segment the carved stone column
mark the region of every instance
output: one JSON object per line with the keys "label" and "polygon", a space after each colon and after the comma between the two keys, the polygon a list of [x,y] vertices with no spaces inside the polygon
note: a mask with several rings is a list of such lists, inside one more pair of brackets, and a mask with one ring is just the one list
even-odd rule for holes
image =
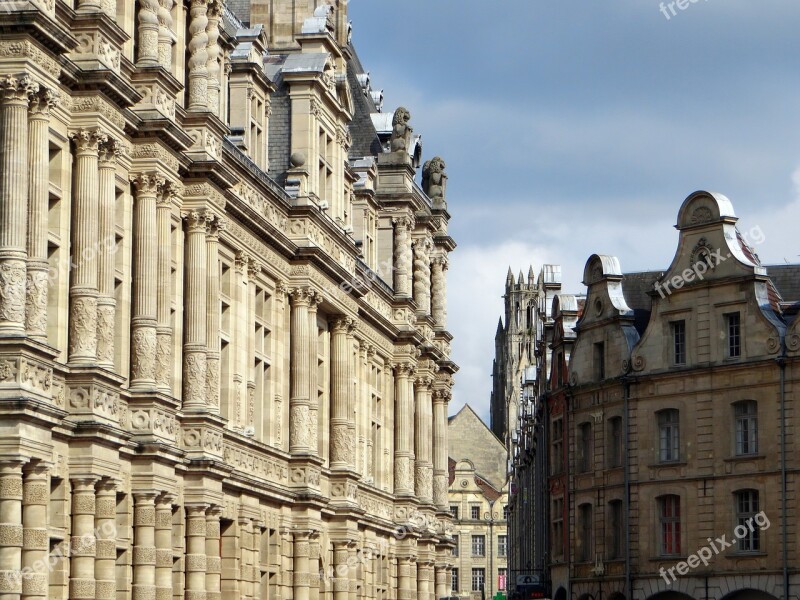
{"label": "carved stone column", "polygon": [[72,525],[70,555],[70,585],[69,598],[79,600],[94,600],[96,596],[96,578],[95,571],[96,549],[95,522],[96,499],[95,494],[95,484],[98,477],[88,476],[71,480],[72,486]]}
{"label": "carved stone column", "polygon": [[348,389],[348,429],[351,440],[351,444],[353,449],[351,462],[352,468],[357,469],[358,437],[356,425],[356,412],[357,396],[360,388],[357,386],[353,386],[353,381],[356,380],[359,366],[358,354],[355,336],[355,332],[358,322],[354,320],[352,326],[348,328],[347,337],[347,345],[348,367],[347,373]]}
{"label": "carved stone column", "polygon": [[310,564],[309,568],[310,576],[310,590],[309,594],[310,600],[319,600],[320,596],[320,575],[322,566],[320,559],[320,537],[318,531],[310,537],[310,545],[309,556]]}
{"label": "carved stone column", "polygon": [[417,598],[420,600],[430,600],[429,585],[429,575],[430,565],[427,563],[418,563],[417,574]]}
{"label": "carved stone column", "polygon": [[23,570],[21,599],[26,600],[44,599],[48,597],[48,562],[49,546],[48,523],[48,507],[50,490],[47,466],[37,463],[27,467],[24,472],[22,507],[23,544],[21,562]]}
{"label": "carved stone column", "polygon": [[157,300],[157,327],[156,364],[156,385],[159,390],[168,394],[172,392],[173,356],[172,293],[172,212],[176,190],[174,184],[165,184],[162,192],[157,198],[157,206],[156,210],[158,254],[157,261],[157,279],[158,283]]}
{"label": "carved stone column", "polygon": [[22,591],[21,569],[22,565],[23,531],[22,510],[23,489],[22,474],[22,461],[7,461],[0,464],[0,600],[18,600]]}
{"label": "carved stone column", "polygon": [[157,215],[156,200],[165,182],[162,176],[154,172],[137,174],[131,178],[136,190],[136,196],[134,208],[134,242],[133,283],[134,291],[131,324],[131,389],[154,389],[156,382],[157,311],[157,268],[158,262]]}
{"label": "carved stone column", "polygon": [[290,343],[291,347],[290,416],[290,452],[295,453],[307,453],[310,449],[310,403],[309,350],[310,340],[308,308],[314,292],[306,288],[297,288],[291,292],[291,326]]}
{"label": "carved stone column", "polygon": [[0,81],[0,175],[0,254],[0,335],[7,334],[23,335],[25,330],[26,241],[28,202],[28,129],[27,116],[29,100],[38,90],[38,86],[28,77],[1,76]]}
{"label": "carved stone column", "polygon": [[447,571],[443,565],[437,565],[435,568],[435,597],[440,598],[448,596],[450,592],[447,579]]}
{"label": "carved stone column", "polygon": [[430,313],[431,307],[431,282],[430,261],[428,253],[430,243],[427,238],[418,240],[414,245],[414,266],[413,277],[414,299],[417,305],[418,312],[426,315]]}
{"label": "carved stone column", "polygon": [[407,362],[394,365],[395,371],[395,450],[394,473],[394,490],[396,495],[413,495],[414,491],[413,472],[413,446],[414,424],[412,391],[410,383],[410,378],[413,373],[413,366]]}
{"label": "carved stone column", "polygon": [[170,494],[162,494],[158,497],[155,506],[155,600],[172,600],[173,594],[173,574],[172,509],[172,503],[175,497]]}
{"label": "carved stone column", "polygon": [[76,150],[75,187],[72,216],[72,270],[70,278],[70,304],[69,361],[74,364],[94,364],[97,359],[98,248],[99,240],[98,212],[99,208],[98,193],[99,145],[107,141],[107,136],[96,129],[84,129],[72,134]]}
{"label": "carved stone column", "polygon": [[309,376],[309,397],[310,401],[309,426],[310,439],[309,444],[312,453],[320,456],[319,443],[319,409],[317,373],[318,369],[318,327],[317,322],[318,308],[322,301],[322,296],[316,293],[310,300],[308,312],[309,318],[309,359],[310,363]]}
{"label": "carved stone column", "polygon": [[348,548],[348,562],[349,570],[348,568],[349,582],[349,600],[357,600],[359,579],[358,578],[359,570],[357,565],[359,564],[357,553],[357,545],[353,541]]}
{"label": "carved stone column", "polygon": [[294,534],[294,545],[293,574],[294,578],[293,595],[293,600],[309,600],[309,587],[310,583],[309,564],[309,555],[310,551],[309,542],[309,532],[298,532]]}
{"label": "carved stone column", "polygon": [[219,235],[225,225],[224,221],[217,216],[207,222],[206,248],[207,268],[207,306],[208,314],[206,324],[207,355],[206,362],[206,396],[211,412],[218,414],[220,407],[220,321],[221,315],[220,292],[220,271],[218,250],[219,246]]}
{"label": "carved stone column", "polygon": [[59,101],[59,93],[49,90],[43,90],[33,98],[30,105],[28,130],[29,156],[27,239],[27,271],[25,315],[25,327],[29,336],[40,341],[47,341],[47,314],[49,277],[48,250],[49,174],[49,127],[51,110]]}
{"label": "carved stone column", "polygon": [[418,499],[424,503],[432,503],[433,466],[432,461],[432,434],[431,430],[432,410],[430,394],[431,379],[427,377],[421,377],[416,380],[415,394],[416,398],[415,425],[415,492]]}
{"label": "carved stone column", "polygon": [[138,21],[138,49],[137,66],[155,66],[159,64],[159,14],[160,6],[158,0],[140,0],[137,17]]}
{"label": "carved stone column", "polygon": [[172,48],[176,37],[173,31],[173,21],[171,13],[174,4],[174,0],[159,0],[159,7],[157,12],[157,16],[159,24],[158,33],[158,62],[166,71],[171,71],[172,67]]}
{"label": "carved stone column", "polygon": [[350,433],[349,426],[348,399],[350,384],[348,369],[350,353],[348,343],[348,331],[354,327],[354,319],[347,317],[340,317],[333,322],[331,330],[331,407],[330,462],[331,468],[353,468],[354,450],[353,439]]}
{"label": "carved stone column", "polygon": [[446,278],[445,273],[448,267],[447,260],[444,256],[437,256],[431,262],[431,313],[437,327],[447,328],[446,292]]}
{"label": "carved stone column", "polygon": [[434,393],[433,404],[433,466],[434,472],[433,491],[433,501],[436,506],[445,510],[449,506],[448,495],[448,448],[447,425],[447,393],[438,390]]}
{"label": "carved stone column", "polygon": [[412,584],[412,565],[411,558],[407,557],[400,557],[398,560],[398,600],[415,600]]}
{"label": "carved stone column", "polygon": [[116,484],[111,479],[105,479],[98,483],[96,491],[96,508],[95,519],[96,547],[95,569],[96,587],[96,600],[116,600],[116,541],[117,537],[116,518]]}
{"label": "carved stone column", "polygon": [[76,12],[80,14],[99,12],[101,9],[101,0],[77,0],[77,8]]}
{"label": "carved stone column", "polygon": [[250,363],[252,359],[249,355],[249,344],[245,342],[249,334],[247,323],[249,312],[249,287],[248,268],[251,258],[243,252],[237,252],[234,263],[235,273],[235,295],[232,309],[234,317],[234,337],[237,341],[233,348],[235,355],[233,377],[234,390],[229,401],[231,407],[228,417],[235,428],[242,428],[245,420],[242,405],[247,395],[247,381],[251,368]]}
{"label": "carved stone column", "polygon": [[115,330],[115,315],[116,303],[114,291],[115,258],[116,250],[115,217],[116,191],[116,172],[117,160],[120,150],[119,144],[114,140],[109,140],[99,148],[99,160],[98,255],[97,346],[97,356],[98,364],[109,369],[114,367],[115,350],[114,346]]}
{"label": "carved stone column", "polygon": [[206,32],[208,39],[206,68],[208,80],[208,109],[216,115],[219,115],[220,107],[220,90],[221,86],[220,77],[220,48],[219,43],[220,31],[219,27],[221,15],[221,7],[218,1],[214,1],[209,4],[207,13],[208,23],[206,28]]}
{"label": "carved stone column", "polygon": [[156,553],[155,538],[155,526],[156,522],[155,509],[155,499],[158,493],[151,491],[134,492],[134,534],[133,557],[133,600],[152,600],[155,596]]}
{"label": "carved stone column", "polygon": [[208,0],[191,0],[188,47],[190,56],[188,61],[189,83],[187,108],[192,111],[203,111],[208,110],[208,74],[207,67],[208,55],[207,51],[208,41],[207,29],[208,23],[207,13],[208,9]]}
{"label": "carved stone column", "polygon": [[395,225],[394,254],[394,290],[396,295],[404,297],[411,297],[411,244],[410,229],[412,225],[411,220],[406,217],[392,219]]}
{"label": "carved stone column", "polygon": [[333,563],[334,569],[334,578],[332,582],[333,590],[333,600],[349,600],[349,584],[348,549],[349,543],[346,541],[333,541],[334,553]]}
{"label": "carved stone column", "polygon": [[247,318],[245,331],[246,335],[247,366],[246,405],[244,413],[245,426],[255,428],[255,391],[256,387],[255,376],[255,337],[254,326],[256,318],[256,309],[255,305],[258,275],[261,271],[261,265],[252,259],[248,262],[247,279],[248,284],[247,291]]}
{"label": "carved stone column", "polygon": [[186,551],[186,589],[185,594],[186,600],[206,600],[206,530],[207,526],[206,515],[207,504],[186,505],[187,524],[186,533],[187,540]]}
{"label": "carved stone column", "polygon": [[207,600],[221,600],[222,596],[221,591],[221,574],[222,572],[220,550],[220,518],[222,514],[222,509],[218,506],[211,506],[206,513],[206,562],[207,566],[206,573],[206,594]]}
{"label": "carved stone column", "polygon": [[207,289],[207,265],[206,226],[210,216],[206,212],[192,211],[185,218],[187,225],[187,240],[185,246],[185,258],[186,286],[184,294],[185,310],[184,339],[184,362],[183,407],[195,410],[203,409],[206,403],[205,398],[207,366],[206,358],[207,348]]}

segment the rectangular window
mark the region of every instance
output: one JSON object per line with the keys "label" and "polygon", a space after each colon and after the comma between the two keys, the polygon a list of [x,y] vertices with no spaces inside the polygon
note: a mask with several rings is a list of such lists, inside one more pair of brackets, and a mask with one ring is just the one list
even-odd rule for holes
{"label": "rectangular window", "polygon": [[480,518],[480,506],[478,506],[474,505],[470,507],[471,515],[471,519],[474,520],[479,520]]}
{"label": "rectangular window", "polygon": [[472,556],[479,557],[485,556],[485,535],[472,535]]}
{"label": "rectangular window", "polygon": [[681,533],[680,510],[680,497],[676,495],[669,495],[658,498],[659,506],[660,536],[660,555],[665,556],[680,555],[681,551]]}
{"label": "rectangular window", "polygon": [[673,344],[673,365],[686,365],[686,334],[685,323],[684,319],[679,321],[675,321],[670,323]]}
{"label": "rectangular window", "polygon": [[456,505],[451,505],[450,507],[450,511],[452,516],[454,520],[458,520],[459,518],[459,507]]}
{"label": "rectangular window", "polygon": [[454,535],[453,538],[455,546],[454,547],[452,551],[452,556],[456,557],[459,556],[459,546],[460,540],[458,535]]}
{"label": "rectangular window", "polygon": [[503,508],[503,520],[508,522],[509,518],[509,512],[510,510],[508,505],[504,505]]}
{"label": "rectangular window", "polygon": [[757,404],[755,401],[743,401],[735,404],[736,436],[736,455],[741,456],[754,455],[758,453],[758,427]]}
{"label": "rectangular window", "polygon": [[594,357],[595,375],[597,380],[601,380],[605,379],[605,359],[604,342],[594,343]]}
{"label": "rectangular window", "polygon": [[508,549],[508,540],[507,535],[498,535],[498,557],[506,557]]}
{"label": "rectangular window", "polygon": [[579,506],[579,537],[578,560],[581,562],[587,562],[593,559],[592,552],[592,505],[587,503]]}
{"label": "rectangular window", "polygon": [[563,498],[557,498],[553,500],[552,509],[552,544],[554,557],[561,557],[563,554],[563,549],[564,548],[563,539],[564,532],[563,525],[563,514],[564,502]]}
{"label": "rectangular window", "polygon": [[578,467],[578,471],[582,473],[589,472],[593,468],[592,451],[592,445],[593,441],[592,430],[592,425],[587,422],[579,425],[579,446]]}
{"label": "rectangular window", "polygon": [[737,528],[742,527],[746,532],[743,537],[739,538],[738,547],[738,552],[756,552],[760,551],[760,528],[754,525],[753,527],[755,516],[759,511],[759,495],[757,490],[744,490],[736,493],[736,510]]}
{"label": "rectangular window", "polygon": [[608,444],[608,468],[617,468],[622,466],[624,449],[624,441],[622,429],[622,417],[612,417],[608,422],[608,433],[609,437]]}
{"label": "rectangular window", "polygon": [[551,468],[554,475],[562,473],[563,467],[563,420],[560,418],[553,421],[551,426],[552,448]]}
{"label": "rectangular window", "polygon": [[497,587],[498,591],[506,591],[507,585],[507,568],[498,568],[498,580]]}
{"label": "rectangular window", "polygon": [[657,413],[658,417],[659,437],[659,462],[676,462],[680,460],[680,440],[679,417],[679,411],[675,409],[667,409]]}
{"label": "rectangular window", "polygon": [[741,330],[740,313],[736,312],[725,315],[727,328],[727,356],[731,358],[741,357]]}
{"label": "rectangular window", "polygon": [[480,591],[484,589],[485,581],[485,568],[472,568],[472,591]]}
{"label": "rectangular window", "polygon": [[456,592],[460,591],[459,588],[459,568],[452,568],[452,580],[451,582],[452,592]]}
{"label": "rectangular window", "polygon": [[623,504],[621,500],[614,500],[609,503],[609,526],[610,531],[609,540],[609,559],[618,559],[622,557],[623,537]]}

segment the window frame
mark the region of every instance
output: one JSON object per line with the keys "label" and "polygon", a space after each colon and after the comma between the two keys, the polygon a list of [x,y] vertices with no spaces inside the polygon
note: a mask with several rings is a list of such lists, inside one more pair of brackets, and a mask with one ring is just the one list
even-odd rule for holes
{"label": "window frame", "polygon": [[486,557],[486,536],[483,534],[473,534],[471,540],[472,557]]}
{"label": "window frame", "polygon": [[742,357],[742,340],[741,313],[737,311],[724,314],[726,333],[726,358],[731,359],[737,359]]}
{"label": "window frame", "polygon": [[747,524],[749,522],[754,522],[754,518],[760,511],[760,495],[757,489],[749,488],[734,491],[734,499],[735,527],[743,526],[746,530],[746,535],[738,539],[735,552],[738,554],[756,554],[762,552],[761,535],[761,529],[758,527],[753,527],[751,531]]}
{"label": "window frame", "polygon": [[577,562],[586,563],[592,561],[593,537],[594,532],[593,521],[594,514],[593,505],[589,502],[578,504],[578,525],[576,533],[580,537],[579,540],[578,550],[576,558]]}
{"label": "window frame", "polygon": [[[680,410],[673,408],[666,408],[656,412],[658,437],[658,460],[659,464],[668,464],[679,463],[681,459],[680,415]],[[670,419],[674,414],[675,420]],[[668,441],[668,445],[664,444]]]}
{"label": "window frame", "polygon": [[472,567],[472,591],[477,592],[481,591],[485,589],[486,573],[486,569],[483,567]]}
{"label": "window frame", "polygon": [[591,421],[585,421],[578,424],[579,440],[578,449],[579,447],[577,472],[582,474],[585,473],[591,473],[593,470],[593,429]]}
{"label": "window frame", "polygon": [[672,346],[671,360],[672,366],[685,366],[687,363],[687,351],[686,322],[685,318],[680,320],[670,321],[670,334]]}
{"label": "window frame", "polygon": [[[753,400],[742,400],[733,403],[734,411],[734,453],[736,457],[758,456],[758,403]],[[752,413],[748,410],[752,408]]]}
{"label": "window frame", "polygon": [[658,545],[659,555],[664,557],[681,556],[682,539],[681,514],[681,497],[676,494],[667,494],[656,498],[658,505]]}
{"label": "window frame", "polygon": [[622,467],[624,462],[624,446],[623,423],[622,416],[613,416],[608,419],[608,456],[607,467],[613,469]]}

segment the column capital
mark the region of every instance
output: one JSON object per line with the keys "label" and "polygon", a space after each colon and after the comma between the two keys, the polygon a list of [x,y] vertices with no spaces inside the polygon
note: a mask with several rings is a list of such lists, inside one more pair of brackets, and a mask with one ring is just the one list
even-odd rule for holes
{"label": "column capital", "polygon": [[115,494],[118,486],[118,482],[113,479],[109,478],[103,478],[98,482],[96,486],[96,490],[98,495],[109,495],[113,493]]}
{"label": "column capital", "polygon": [[170,180],[166,180],[161,190],[161,192],[157,197],[157,207],[162,208],[171,208],[175,200],[179,195],[179,191],[180,185]]}
{"label": "column capital", "polygon": [[131,494],[133,497],[136,505],[143,504],[150,504],[155,503],[156,498],[159,496],[159,492],[154,490],[146,490],[142,491],[132,491]]}
{"label": "column capital", "polygon": [[99,145],[99,158],[100,166],[114,166],[121,153],[122,148],[120,142],[113,138],[109,137]]}
{"label": "column capital", "polygon": [[247,271],[248,277],[250,281],[255,281],[258,276],[262,270],[262,265],[255,260],[251,258],[247,266]]}
{"label": "column capital", "polygon": [[276,296],[277,296],[279,300],[284,301],[286,296],[290,293],[290,289],[286,281],[278,280],[275,285]]}
{"label": "column capital", "polygon": [[316,291],[312,291],[309,300],[309,310],[314,312],[318,310],[318,308],[324,301],[324,297],[321,293]]}
{"label": "column capital", "polygon": [[187,224],[188,230],[191,233],[206,233],[208,222],[214,217],[209,211],[197,210],[192,210],[184,214],[183,217]]}
{"label": "column capital", "polygon": [[316,293],[316,291],[308,287],[297,287],[289,290],[290,303],[292,307],[299,306],[309,306],[313,297]]}
{"label": "column capital", "polygon": [[31,77],[25,74],[18,77],[13,75],[0,76],[0,102],[5,103],[27,104],[33,95],[39,91],[39,84],[33,81]]}
{"label": "column capital", "polygon": [[332,333],[349,334],[355,330],[357,323],[354,318],[347,316],[341,316],[334,319],[332,326]]}
{"label": "column capital", "polygon": [[205,517],[206,512],[210,505],[207,503],[194,503],[192,504],[185,504],[185,510],[187,514],[187,517]]}
{"label": "column capital", "polygon": [[161,508],[167,507],[171,510],[173,504],[177,497],[174,493],[170,492],[164,492],[157,496],[156,503]]}
{"label": "column capital", "polygon": [[84,155],[99,156],[100,145],[108,142],[108,136],[98,128],[82,128],[70,133],[70,137],[75,145],[78,155]]}
{"label": "column capital", "polygon": [[417,387],[422,389],[419,391],[427,391],[433,383],[433,378],[427,375],[420,375],[415,379],[415,383]]}
{"label": "column capital", "polygon": [[392,367],[397,377],[403,377],[407,378],[412,377],[416,369],[416,365],[410,362],[399,361],[392,363]]}
{"label": "column capital", "polygon": [[247,272],[249,263],[252,260],[250,256],[244,252],[238,251],[235,256],[234,261],[234,265],[235,269],[238,274],[243,275]]}
{"label": "column capital", "polygon": [[212,519],[217,519],[221,517],[224,511],[223,507],[219,505],[212,505],[207,508],[206,514],[207,518]]}
{"label": "column capital", "polygon": [[35,118],[39,117],[44,118],[48,118],[52,109],[54,109],[61,102],[61,95],[57,90],[46,88],[40,88],[38,92],[31,97],[29,108],[31,116]]}
{"label": "column capital", "polygon": [[156,172],[149,172],[131,173],[130,179],[137,191],[138,195],[157,195],[161,190],[166,181],[163,175]]}
{"label": "column capital", "polygon": [[409,230],[415,228],[415,221],[413,217],[407,216],[400,216],[392,218],[392,222],[398,230],[402,229]]}
{"label": "column capital", "polygon": [[206,225],[206,232],[209,237],[218,239],[220,233],[224,230],[227,225],[227,221],[223,218],[212,214],[207,218]]}

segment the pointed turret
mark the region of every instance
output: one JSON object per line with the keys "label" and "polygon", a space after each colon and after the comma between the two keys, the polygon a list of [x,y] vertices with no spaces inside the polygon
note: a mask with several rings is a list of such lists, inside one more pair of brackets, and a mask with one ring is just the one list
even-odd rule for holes
{"label": "pointed turret", "polygon": [[525,284],[525,280],[523,275],[523,271],[521,270],[520,269],[518,280],[518,285],[522,286]]}
{"label": "pointed turret", "polygon": [[535,278],[534,271],[532,265],[529,267],[528,278],[527,282],[529,286],[533,286],[535,283]]}
{"label": "pointed turret", "polygon": [[514,283],[514,277],[510,266],[509,265],[506,281],[506,288],[510,288],[513,287]]}

